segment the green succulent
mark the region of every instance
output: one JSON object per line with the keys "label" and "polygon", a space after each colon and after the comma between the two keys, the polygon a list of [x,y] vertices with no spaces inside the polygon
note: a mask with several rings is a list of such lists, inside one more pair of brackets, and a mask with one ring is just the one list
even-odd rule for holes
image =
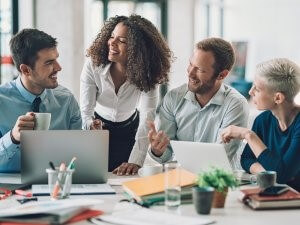
{"label": "green succulent", "polygon": [[205,187],[209,186],[215,188],[216,191],[223,192],[228,188],[233,188],[237,186],[238,186],[238,182],[234,175],[232,173],[228,172],[223,169],[212,167],[210,170],[199,173],[197,178],[196,183],[199,187]]}

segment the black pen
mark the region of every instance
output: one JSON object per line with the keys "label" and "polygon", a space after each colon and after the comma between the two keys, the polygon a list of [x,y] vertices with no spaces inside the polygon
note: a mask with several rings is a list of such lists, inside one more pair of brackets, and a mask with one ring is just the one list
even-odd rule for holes
{"label": "black pen", "polygon": [[[52,161],[49,161],[49,164],[52,170],[55,171],[56,171],[54,164]],[[57,177],[58,183],[61,189],[63,189],[62,183],[60,178],[59,180],[59,176],[58,179]]]}
{"label": "black pen", "polygon": [[27,197],[29,198],[17,199],[17,201],[21,204],[23,204],[30,201],[38,201],[38,198],[36,197]]}
{"label": "black pen", "polygon": [[55,171],[55,167],[52,161],[50,161],[49,164],[51,168],[51,169]]}

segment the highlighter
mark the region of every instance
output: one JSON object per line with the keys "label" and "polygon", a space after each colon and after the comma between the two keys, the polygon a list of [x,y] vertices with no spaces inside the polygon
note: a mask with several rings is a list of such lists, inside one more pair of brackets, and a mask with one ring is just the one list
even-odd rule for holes
{"label": "highlighter", "polygon": [[62,179],[62,177],[63,173],[61,172],[65,171],[66,167],[65,163],[61,163],[60,167],[59,168],[58,180],[57,180],[53,189],[52,196],[53,199],[56,199],[60,189],[59,181],[63,180]]}

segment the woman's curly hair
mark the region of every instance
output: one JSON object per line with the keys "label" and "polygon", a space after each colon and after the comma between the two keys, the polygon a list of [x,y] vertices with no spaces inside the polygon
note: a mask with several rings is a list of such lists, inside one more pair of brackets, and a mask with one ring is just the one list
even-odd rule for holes
{"label": "woman's curly hair", "polygon": [[104,66],[111,62],[108,59],[108,41],[111,36],[111,34],[117,24],[121,22],[128,27],[127,46],[127,59],[126,72],[127,80],[141,90],[146,92],[155,88],[156,84],[168,82],[168,74],[170,70],[170,65],[173,58],[172,53],[163,37],[160,33],[150,21],[138,15],[132,15],[128,17],[124,16],[116,16],[109,19],[105,24],[90,47],[87,52],[87,56],[91,58],[94,66]]}

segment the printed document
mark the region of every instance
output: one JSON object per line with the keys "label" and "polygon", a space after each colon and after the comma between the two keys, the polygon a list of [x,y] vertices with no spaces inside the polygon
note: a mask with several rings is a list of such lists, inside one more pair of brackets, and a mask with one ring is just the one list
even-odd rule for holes
{"label": "printed document", "polygon": [[[72,184],[70,195],[87,195],[106,194],[114,194],[116,193],[114,189],[108,184],[107,183],[105,184]],[[49,186],[47,185],[32,185],[32,192],[34,196],[50,195],[49,192]]]}
{"label": "printed document", "polygon": [[210,219],[197,217],[185,216],[159,211],[156,211],[138,206],[131,203],[122,202],[118,204],[113,213],[109,215],[105,214],[94,219],[91,221],[96,224],[103,224],[103,222],[106,222],[114,224],[127,225],[158,225],[156,224],[165,225],[202,225],[211,224],[215,222]]}

